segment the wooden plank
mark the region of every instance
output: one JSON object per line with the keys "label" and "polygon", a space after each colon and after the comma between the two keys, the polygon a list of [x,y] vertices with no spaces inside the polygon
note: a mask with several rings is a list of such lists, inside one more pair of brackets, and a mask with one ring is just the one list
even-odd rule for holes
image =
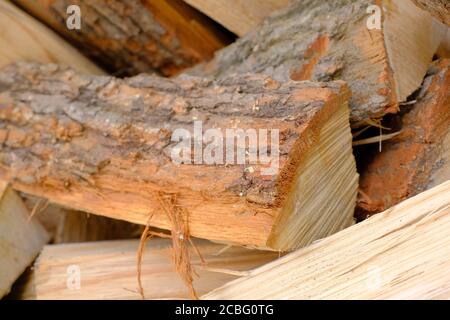
{"label": "wooden plank", "polygon": [[432,66],[414,105],[410,107],[410,111],[402,117],[401,133],[393,139],[383,143],[382,153],[377,153],[362,172],[360,183],[361,194],[358,201],[358,211],[364,216],[381,212],[406,199],[450,179],[450,98],[449,94],[450,82],[450,60],[446,59],[439,62]]}
{"label": "wooden plank", "polygon": [[68,43],[63,40],[59,36],[39,22],[13,5],[8,1],[0,0],[0,67],[18,61],[25,61],[47,63],[56,63],[70,66],[82,73],[100,75],[104,72],[86,58]]}
{"label": "wooden plank", "polygon": [[184,0],[184,1],[205,14],[222,25],[229,30],[239,36],[243,36],[254,29],[268,16],[277,10],[287,6],[290,0],[217,0],[213,1],[207,0]]}
{"label": "wooden plank", "polygon": [[[11,181],[17,189],[75,209],[146,225],[151,215],[150,225],[167,229],[173,226],[170,217],[174,210],[183,217],[189,216],[189,231],[192,236],[229,243],[236,243],[280,250],[289,250],[321,238],[352,224],[358,177],[352,152],[347,103],[350,92],[343,82],[325,84],[304,82],[279,83],[266,76],[255,75],[233,76],[217,82],[191,77],[172,80],[146,75],[125,79],[80,76],[69,69],[26,64],[20,64],[4,69],[0,74],[0,141],[4,141],[0,150],[0,177]],[[218,142],[217,157],[210,151],[212,142],[200,139],[213,128]],[[185,163],[178,162],[180,143],[187,144]],[[182,128],[185,135],[181,142],[176,136]],[[242,139],[249,135],[253,150]],[[227,135],[226,129],[241,130]],[[201,141],[193,146],[192,136]],[[244,159],[237,160],[237,154],[244,155]],[[247,159],[252,153],[257,159]],[[165,201],[172,210],[166,210]],[[259,137],[259,142],[250,136]]]}
{"label": "wooden plank", "polygon": [[10,290],[12,285],[31,263],[48,240],[48,235],[40,224],[34,221],[29,221],[29,212],[20,198],[6,183],[0,181],[0,285],[0,298],[6,295]]}
{"label": "wooden plank", "polygon": [[450,275],[448,271],[450,267],[450,181],[412,198],[386,211],[308,247],[295,252],[250,272],[250,275],[231,282],[220,288],[204,296],[205,299],[390,299],[450,299]]}
{"label": "wooden plank", "polygon": [[[223,47],[232,41],[229,35],[216,26],[205,16],[186,4],[181,0],[155,0],[133,1],[109,0],[111,1],[63,0],[50,1],[44,0],[14,0],[20,5],[65,37],[78,45],[87,55],[100,62],[109,70],[118,75],[132,75],[143,72],[157,73],[167,76],[172,75],[199,62],[210,59],[215,51]],[[81,13],[81,30],[69,30],[66,26],[67,15],[66,11],[69,5],[78,5]]]}
{"label": "wooden plank", "polygon": [[309,80],[328,81],[340,79],[347,82],[353,93],[350,101],[352,125],[356,127],[366,124],[368,120],[380,117],[386,114],[398,112],[399,103],[405,101],[420,85],[432,60],[448,30],[447,26],[439,23],[426,11],[420,9],[409,0],[395,0],[383,1],[383,6],[368,7],[381,3],[377,1],[358,0],[354,1],[338,0],[322,1],[306,0],[293,2],[286,8],[265,20],[258,29],[218,52],[213,60],[188,71],[190,75],[209,76],[215,79],[233,74],[252,73],[265,73],[279,81],[294,80]]}
{"label": "wooden plank", "polygon": [[[45,247],[34,268],[34,279],[36,299],[141,299],[138,288],[136,262],[136,255],[139,245],[139,240],[125,240],[121,241],[112,241],[57,245],[49,245]],[[193,284],[198,293],[202,294],[222,285],[248,270],[273,260],[277,258],[279,254],[246,249],[241,247],[233,247],[219,253],[225,247],[205,241],[195,241],[197,247],[206,263],[201,262],[194,249],[190,248],[193,266],[196,273]],[[184,299],[189,298],[188,290],[177,274],[172,259],[172,249],[170,240],[150,239],[147,244],[142,263],[142,284],[146,299]],[[80,288],[67,286],[68,278],[68,269],[79,270],[80,278]]]}

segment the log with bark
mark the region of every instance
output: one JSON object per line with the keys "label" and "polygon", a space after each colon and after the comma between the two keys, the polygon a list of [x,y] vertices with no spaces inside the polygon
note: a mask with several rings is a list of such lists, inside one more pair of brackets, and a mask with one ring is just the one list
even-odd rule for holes
{"label": "log with bark", "polygon": [[447,0],[413,0],[418,6],[428,11],[433,14],[436,18],[450,26],[450,2]]}
{"label": "log with bark", "polygon": [[30,214],[20,197],[9,187],[7,183],[1,182],[0,185],[0,299],[9,292],[13,284],[17,279],[33,261],[48,240],[48,235],[45,230],[38,222],[29,220]]}
{"label": "log with bark", "polygon": [[348,105],[349,91],[343,82],[318,83],[296,82],[279,83],[267,76],[251,75],[232,76],[218,81],[189,77],[172,80],[146,75],[125,79],[79,75],[72,70],[51,65],[17,64],[0,71],[0,178],[11,181],[18,190],[46,198],[53,202],[83,211],[167,229],[178,226],[173,232],[219,241],[282,250],[294,249],[335,232],[353,223],[353,215],[358,177],[352,152]]}
{"label": "log with bark", "polygon": [[0,67],[18,61],[25,61],[47,63],[55,63],[69,65],[80,72],[99,75],[104,73],[104,72],[56,34],[38,21],[7,1],[0,0]]}
{"label": "log with bark", "polygon": [[264,19],[275,11],[287,6],[290,0],[216,0],[212,1],[208,0],[184,0],[184,1],[205,14],[222,25],[229,30],[239,36],[243,36],[257,27]]}
{"label": "log with bark", "polygon": [[[142,72],[154,72],[168,76],[176,73],[199,62],[210,59],[215,51],[223,47],[231,41],[230,36],[218,28],[207,18],[180,0],[146,0],[140,1],[130,0],[124,1],[120,0],[100,1],[78,0],[74,1],[62,0],[51,1],[43,0],[14,0],[19,4],[62,35],[75,43],[89,56],[117,74],[131,75]],[[81,13],[81,30],[69,30],[66,25],[68,5],[78,5]]]}
{"label": "log with bark", "polygon": [[[141,299],[139,291],[136,274],[136,252],[140,241],[128,240],[122,241],[108,241],[93,243],[85,243],[54,245],[45,246],[34,267],[33,274],[28,286],[34,288],[35,296],[30,298],[41,299]],[[228,282],[237,278],[251,269],[274,260],[278,257],[277,253],[260,251],[234,247],[224,250],[223,246],[204,241],[195,240],[195,244],[201,258],[191,246],[192,264],[195,270],[194,287],[199,294],[204,294]],[[171,240],[152,239],[147,244],[142,263],[141,282],[146,299],[189,299],[189,293],[183,282],[179,279],[172,261],[172,254]],[[75,265],[80,272],[79,290],[75,287],[77,283],[75,278],[71,289],[67,285],[68,269]]]}
{"label": "log with bark", "polygon": [[398,112],[398,104],[419,88],[434,55],[446,35],[448,28],[434,19],[428,12],[421,9],[408,0],[371,1],[361,0],[352,1],[342,0],[321,1],[309,0],[294,0],[286,9],[267,19],[257,29],[223,50],[219,51],[211,62],[195,67],[189,74],[218,78],[244,72],[261,72],[272,76],[277,80],[282,81],[290,79],[327,81],[341,79],[348,83],[353,93],[350,103],[351,107],[351,119],[354,126],[362,125],[367,120]]}
{"label": "log with bark", "polygon": [[360,183],[360,196],[358,202],[358,207],[359,214],[365,216],[380,212],[410,197],[450,179],[450,60],[446,59],[436,63],[432,66],[415,103],[402,119],[401,133],[383,144],[382,153],[377,153],[362,172]]}
{"label": "log with bark", "polygon": [[250,272],[249,276],[242,277],[204,296],[207,299],[351,299],[450,299],[450,293],[450,213],[450,181],[447,182],[408,200],[386,211],[308,247],[300,250]]}

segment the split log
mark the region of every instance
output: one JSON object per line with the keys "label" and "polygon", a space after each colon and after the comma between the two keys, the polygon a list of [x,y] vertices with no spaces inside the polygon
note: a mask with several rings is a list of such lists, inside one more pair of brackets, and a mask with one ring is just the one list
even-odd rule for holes
{"label": "split log", "polygon": [[29,213],[21,199],[6,183],[0,182],[0,282],[0,298],[6,295],[10,290],[12,285],[31,263],[48,240],[48,236],[43,227],[38,223],[34,221],[28,221]]}
{"label": "split log", "polygon": [[265,21],[259,28],[228,47],[218,52],[212,61],[190,70],[189,74],[218,78],[232,74],[247,72],[268,74],[280,81],[291,79],[327,81],[341,79],[348,83],[353,93],[350,103],[351,107],[351,120],[354,126],[361,125],[362,121],[398,112],[398,103],[406,100],[409,95],[419,88],[434,55],[449,28],[439,23],[426,11],[420,9],[409,0],[390,0],[383,4],[384,11],[377,17],[377,7],[372,8],[371,14],[366,14],[370,4],[379,2],[362,0],[351,1],[343,0],[320,1],[312,0],[294,0],[290,6]]}
{"label": "split log", "polygon": [[[223,47],[231,41],[230,37],[219,29],[207,18],[180,0],[147,0],[141,1],[127,0],[94,1],[82,0],[58,0],[54,1],[40,0],[14,0],[19,4],[62,35],[75,43],[89,56],[102,63],[110,70],[117,74],[131,75],[143,72],[154,72],[168,76],[176,73],[199,62],[210,59],[215,51]],[[69,30],[66,25],[66,20],[68,16],[66,12],[69,5],[78,5],[81,12],[81,30]]]}
{"label": "split log", "polygon": [[307,248],[301,249],[282,258],[252,271],[250,275],[234,281],[204,296],[207,299],[338,299],[450,299],[450,293],[450,215],[450,181],[443,184],[398,205],[363,222],[338,233]]}
{"label": "split log", "polygon": [[190,235],[217,241],[286,250],[308,244],[352,224],[358,178],[351,146],[351,136],[348,118],[348,88],[343,82],[315,83],[293,81],[281,84],[266,76],[253,75],[233,76],[216,82],[194,77],[173,80],[145,75],[123,80],[109,77],[92,77],[79,75],[69,69],[31,64],[16,64],[0,71],[0,139],[3,143],[0,152],[0,178],[11,181],[17,189],[78,210],[167,229],[172,229],[175,215],[187,223]]}
{"label": "split log", "polygon": [[208,0],[183,0],[187,3],[194,7],[222,25],[229,30],[239,36],[243,36],[254,29],[268,16],[277,10],[287,6],[290,0],[216,0],[212,1]]}
{"label": "split log", "polygon": [[361,195],[358,202],[360,214],[369,215],[380,212],[410,197],[450,179],[450,97],[449,93],[450,83],[450,60],[444,60],[434,65],[430,70],[430,74],[425,80],[416,104],[412,106],[411,110],[403,116],[401,134],[383,144],[383,149],[381,153],[377,153],[362,173],[360,183]]}
{"label": "split log", "polygon": [[450,2],[447,0],[413,0],[418,6],[428,11],[433,14],[436,18],[450,26]]}
{"label": "split log", "polygon": [[22,11],[7,1],[0,0],[0,67],[20,60],[33,62],[50,63],[55,63],[69,65],[81,72],[88,74],[103,74],[103,71],[96,66],[52,31],[33,18]]}
{"label": "split log", "polygon": [[[39,300],[48,299],[141,299],[138,287],[136,265],[136,252],[139,246],[139,240],[125,240],[103,242],[57,245],[45,246],[34,267],[33,281],[34,281],[35,298]],[[251,250],[240,247],[232,247],[222,252],[223,246],[204,241],[194,241],[205,262],[201,261],[195,250],[191,247],[192,264],[196,272],[193,283],[197,293],[204,294],[234,279],[251,269],[274,260],[279,256],[275,253]],[[170,240],[154,239],[147,242],[146,249],[143,258],[141,279],[146,299],[189,299],[189,293],[184,283],[178,277],[172,259],[172,248]],[[79,290],[77,279],[73,279],[73,287],[67,287],[68,275],[68,267],[80,272]]]}

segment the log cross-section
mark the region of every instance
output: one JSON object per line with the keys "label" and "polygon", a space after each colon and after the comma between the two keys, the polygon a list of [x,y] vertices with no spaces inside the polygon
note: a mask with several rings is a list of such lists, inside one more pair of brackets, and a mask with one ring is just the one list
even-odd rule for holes
{"label": "log cross-section", "polygon": [[[15,64],[0,71],[0,178],[11,181],[15,188],[76,209],[142,224],[172,229],[170,217],[162,204],[167,196],[177,209],[181,208],[191,235],[218,241],[287,250],[310,243],[351,224],[356,197],[357,177],[351,146],[348,105],[349,91],[344,82],[314,83],[293,81],[281,84],[267,76],[251,75],[233,76],[216,82],[193,77],[171,80],[154,76],[143,75],[123,80],[110,77],[86,76],[55,65]],[[176,151],[181,142],[174,138],[179,131],[191,134],[188,163],[179,164]],[[209,154],[214,156],[224,151],[223,161],[208,162],[206,155],[212,143],[207,141],[207,132],[225,133],[216,144],[222,147]],[[257,132],[259,157],[252,160],[246,140],[252,141],[251,132]],[[232,136],[231,145],[226,134],[230,130],[245,132],[243,141],[237,136]],[[196,125],[201,125],[202,140],[197,139]],[[238,162],[238,152],[245,152],[244,162]]]}

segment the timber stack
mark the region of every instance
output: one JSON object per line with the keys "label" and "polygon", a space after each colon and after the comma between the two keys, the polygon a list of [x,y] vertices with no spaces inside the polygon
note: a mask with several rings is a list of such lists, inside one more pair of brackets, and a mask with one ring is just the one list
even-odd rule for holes
{"label": "timber stack", "polygon": [[[246,0],[148,0],[134,1],[0,0],[0,298],[19,299],[450,299],[450,289],[450,163],[450,6],[443,0]],[[375,272],[383,279],[375,288],[367,285]]]}

